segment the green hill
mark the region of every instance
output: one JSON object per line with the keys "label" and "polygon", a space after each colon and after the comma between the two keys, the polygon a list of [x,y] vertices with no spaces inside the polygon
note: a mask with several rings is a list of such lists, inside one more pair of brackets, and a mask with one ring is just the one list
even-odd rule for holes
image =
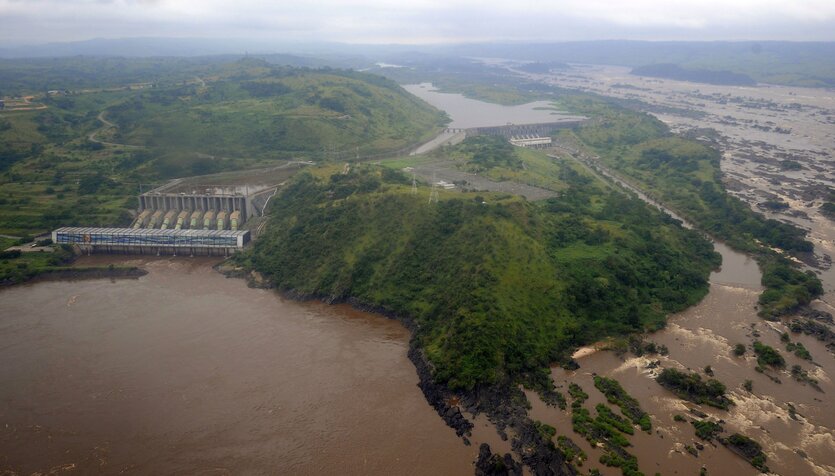
{"label": "green hill", "polygon": [[812,271],[804,271],[786,256],[790,254],[801,257],[813,251],[813,244],[807,240],[805,231],[793,225],[765,217],[753,211],[744,202],[728,193],[723,186],[719,152],[703,144],[672,135],[663,123],[650,115],[629,110],[611,101],[589,96],[576,96],[568,100],[573,111],[597,117],[573,132],[563,132],[564,136],[582,144],[590,151],[600,156],[603,163],[634,182],[642,189],[692,222],[701,230],[739,250],[754,255],[763,271],[762,285],[766,288],[759,300],[761,316],[771,319],[796,311],[823,293],[821,281]]}
{"label": "green hill", "polygon": [[509,195],[447,193],[438,204],[428,204],[426,189],[413,197],[407,178],[389,169],[371,168],[335,175],[303,173],[273,201],[270,224],[251,252],[238,257],[241,263],[263,272],[279,289],[335,300],[351,299],[414,319],[418,342],[436,369],[436,378],[454,387],[467,388],[541,370],[548,364],[566,356],[572,347],[610,335],[663,326],[665,315],[697,302],[707,291],[707,276],[719,260],[708,242],[640,202],[608,189],[569,162],[553,162],[560,182],[552,189],[564,189],[559,198],[533,203]]}
{"label": "green hill", "polygon": [[447,120],[443,114],[406,92],[392,81],[363,73],[326,69],[315,70],[272,66],[259,60],[241,60],[201,82],[191,82],[179,86],[145,90],[127,101],[107,109],[107,118],[120,126],[115,141],[135,145],[143,145],[164,151],[169,156],[182,152],[195,151],[214,156],[260,158],[264,159],[301,157],[318,160],[328,159],[345,160],[401,149],[429,139]]}
{"label": "green hill", "polygon": [[[41,76],[62,93],[46,95],[35,90],[28,110],[0,110],[0,233],[18,235],[42,232],[60,225],[123,225],[131,221],[127,211],[133,208],[140,184],[159,183],[161,179],[275,165],[280,159],[323,160],[346,160],[395,151],[428,139],[447,121],[444,115],[386,78],[352,71],[282,67],[257,59],[170,60],[73,58],[52,62],[41,60],[14,60],[14,68],[0,61],[0,86],[10,83],[18,70]],[[64,91],[63,86],[80,83],[94,88]],[[99,114],[118,127],[103,127]],[[153,82],[136,84],[150,78]]]}

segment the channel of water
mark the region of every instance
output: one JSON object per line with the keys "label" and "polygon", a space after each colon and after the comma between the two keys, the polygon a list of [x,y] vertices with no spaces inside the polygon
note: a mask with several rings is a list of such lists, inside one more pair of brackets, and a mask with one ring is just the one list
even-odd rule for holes
{"label": "channel of water", "polygon": [[[695,458],[684,447],[704,443],[697,439],[691,424],[673,421],[675,413],[693,418],[688,409],[697,408],[723,424],[728,433],[740,432],[762,443],[772,471],[783,475],[812,474],[821,476],[835,474],[835,412],[831,411],[835,363],[829,350],[812,337],[792,335],[792,340],[802,343],[813,355],[813,363],[803,360],[785,351],[779,336],[788,329],[783,324],[766,322],[756,315],[756,304],[761,288],[761,273],[754,259],[715,241],[715,248],[723,257],[722,268],[711,274],[709,294],[698,304],[669,318],[667,328],[648,336],[649,340],[668,346],[669,355],[641,357],[617,356],[613,352],[582,349],[577,360],[581,367],[575,372],[553,367],[552,376],[558,388],[565,392],[570,382],[577,382],[590,394],[592,406],[605,400],[593,385],[593,375],[606,375],[617,379],[630,394],[636,397],[651,415],[654,427],[652,435],[636,432],[630,450],[637,455],[644,474],[697,474],[704,465],[710,474],[757,474],[757,470],[724,447],[708,444]],[[700,407],[680,400],[653,381],[660,369],[650,364],[660,360],[660,366],[700,372],[710,364],[717,379],[725,383],[736,404],[728,411]],[[580,436],[572,433],[571,413],[547,406],[532,392],[526,392],[532,404],[531,417],[554,426],[559,434],[570,437],[590,455],[587,467],[596,468],[606,475],[620,475],[620,469],[604,467],[597,462],[602,450],[590,447]],[[755,339],[780,350],[786,358],[788,368],[799,364],[820,382],[821,391],[794,381],[788,370],[755,372],[756,360],[750,348]],[[425,85],[415,93],[434,106],[448,112],[453,119],[468,125],[469,114],[457,115],[461,105],[475,100],[438,92]],[[501,114],[508,111],[506,106],[491,104],[477,109],[482,121],[501,123]],[[598,168],[596,172],[635,192],[640,198],[681,220],[678,216],[609,172]],[[732,356],[732,348],[738,342],[749,347],[745,357]],[[528,111],[532,116],[544,106],[538,102],[514,107]],[[740,386],[750,378],[754,392],[748,392]],[[796,409],[795,419],[790,416],[790,404]]]}
{"label": "channel of water", "polygon": [[406,356],[409,332],[398,322],[343,306],[287,301],[272,291],[248,288],[244,280],[228,279],[213,270],[211,259],[94,256],[81,258],[79,264],[128,263],[146,268],[150,274],[137,280],[44,281],[0,290],[0,469],[1,474],[30,474],[72,469],[83,474],[449,474],[471,474],[478,447],[466,447],[429,406],[418,387],[415,369]]}

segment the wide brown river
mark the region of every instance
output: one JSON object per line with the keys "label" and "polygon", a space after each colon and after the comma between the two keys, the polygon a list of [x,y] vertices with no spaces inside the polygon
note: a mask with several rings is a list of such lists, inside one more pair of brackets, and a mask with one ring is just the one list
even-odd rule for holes
{"label": "wide brown river", "polygon": [[[656,473],[694,475],[704,466],[711,475],[755,475],[757,470],[725,447],[697,440],[692,424],[673,420],[676,413],[694,419],[689,409],[704,411],[715,421],[722,421],[727,434],[739,432],[762,443],[771,472],[786,475],[835,475],[835,383],[835,360],[831,351],[812,337],[792,334],[792,341],[802,343],[812,355],[812,361],[803,360],[788,352],[779,335],[788,330],[785,324],[767,322],[757,316],[756,305],[761,289],[761,273],[754,261],[720,243],[714,245],[723,257],[722,269],[712,274],[710,292],[700,303],[670,318],[667,328],[646,338],[669,347],[669,356],[617,356],[614,352],[584,349],[576,359],[582,367],[575,372],[553,367],[552,376],[557,386],[564,394],[570,382],[580,384],[590,396],[590,408],[606,399],[593,387],[593,375],[598,374],[616,378],[652,417],[653,434],[638,432],[632,437],[629,451],[637,456],[641,471],[648,475]],[[657,359],[661,366],[699,372],[705,379],[704,367],[710,365],[717,379],[724,383],[736,404],[726,411],[697,406],[679,399],[653,380],[659,369],[649,364]],[[499,123],[508,111],[504,107],[461,97],[414,86],[410,91],[450,114],[453,120],[470,127],[470,112],[477,109],[480,121]],[[532,392],[525,392],[532,405],[529,417],[555,426],[558,434],[568,436],[584,450],[590,459],[581,470],[598,469],[603,475],[621,475],[619,468],[608,468],[597,462],[603,450],[592,447],[580,436],[572,432],[571,413],[547,406]],[[757,364],[751,348],[755,339],[776,348],[786,359],[786,368],[759,373],[754,370]],[[833,254],[835,229],[828,221],[817,221],[826,233],[814,227],[811,237],[820,251]],[[788,369],[798,364],[813,378],[819,381],[820,391],[809,385],[795,381]],[[835,297],[835,266],[821,275],[831,303]],[[745,357],[733,357],[732,348],[737,342],[747,346]],[[817,301],[817,305],[831,312],[835,306]],[[752,392],[741,387],[745,380],[752,380]],[[697,448],[705,444],[695,457],[685,447]],[[538,105],[540,113],[548,111],[544,105]],[[659,206],[640,193],[642,199]]]}
{"label": "wide brown river", "polygon": [[[137,280],[102,280],[43,282],[9,288],[0,292],[0,474],[64,473],[198,474],[472,474],[477,447],[466,447],[433,411],[417,387],[418,375],[406,355],[409,333],[400,323],[347,307],[284,300],[274,292],[248,288],[243,280],[226,278],[212,270],[210,259],[131,259],[150,273]],[[117,257],[90,257],[80,264],[126,261]]]}
{"label": "wide brown river", "polygon": [[[610,351],[580,350],[577,359],[581,367],[574,372],[555,367],[551,372],[557,387],[564,391],[571,382],[579,384],[590,396],[590,408],[606,399],[594,388],[593,375],[598,374],[616,378],[652,417],[653,433],[649,434],[638,431],[630,440],[633,446],[629,450],[638,457],[641,470],[646,474],[697,474],[703,465],[711,475],[756,475],[758,471],[724,447],[699,440],[689,422],[675,422],[675,414],[694,419],[689,409],[703,410],[714,421],[721,421],[727,433],[739,432],[760,442],[768,458],[767,464],[774,474],[791,475],[835,475],[835,416],[831,404],[835,387],[831,377],[835,371],[835,359],[825,346],[811,337],[791,334],[792,341],[803,343],[813,356],[812,363],[786,352],[779,335],[788,329],[783,324],[766,322],[756,315],[756,305],[760,290],[760,273],[755,262],[719,243],[714,244],[723,257],[723,269],[712,274],[710,293],[697,305],[669,318],[667,328],[646,338],[669,348],[669,356],[618,356]],[[710,364],[717,379],[724,383],[735,404],[727,411],[692,404],[679,399],[653,380],[659,369],[650,364],[657,359],[662,366],[697,372],[707,379],[702,369]],[[596,461],[602,453],[571,431],[571,416],[569,412],[546,406],[533,392],[526,392],[533,406],[529,416],[555,426],[559,434],[571,437],[589,456],[588,467],[599,469],[603,475],[620,475],[620,469],[604,467]],[[787,369],[756,372],[756,358],[750,349],[756,339],[779,350],[786,359]],[[794,380],[788,370],[793,365],[799,365],[820,382],[820,391]],[[734,357],[732,347],[737,343],[745,344],[748,349],[744,357]],[[697,458],[687,451],[686,446],[696,447],[697,443],[704,445]],[[741,388],[744,380],[751,380],[753,385],[751,393]],[[790,404],[796,409],[795,419],[790,416]]]}

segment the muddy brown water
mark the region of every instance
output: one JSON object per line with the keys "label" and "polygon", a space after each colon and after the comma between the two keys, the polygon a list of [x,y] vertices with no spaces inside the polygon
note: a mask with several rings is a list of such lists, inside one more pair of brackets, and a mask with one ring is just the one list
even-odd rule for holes
{"label": "muddy brown water", "polygon": [[[765,322],[756,315],[756,304],[761,288],[761,274],[754,260],[720,243],[713,244],[723,257],[722,269],[711,275],[711,291],[702,302],[670,318],[667,328],[650,336],[649,340],[666,345],[670,351],[668,356],[641,357],[619,356],[607,351],[593,353],[578,360],[582,368],[573,373],[554,367],[552,373],[556,386],[564,392],[571,381],[580,384],[590,396],[589,408],[606,400],[593,386],[593,374],[606,375],[617,379],[652,416],[653,434],[637,431],[629,450],[638,457],[640,468],[646,474],[698,474],[702,466],[710,474],[754,475],[758,471],[724,447],[697,440],[692,424],[676,422],[673,415],[680,414],[692,419],[689,409],[704,411],[715,421],[722,421],[727,434],[738,432],[762,442],[772,472],[785,475],[835,475],[835,413],[831,409],[834,387],[831,377],[835,371],[835,359],[825,347],[811,337],[792,335],[792,340],[803,343],[813,356],[813,363],[788,354],[779,336],[788,329],[782,324]],[[727,411],[702,407],[680,400],[653,381],[658,370],[647,368],[652,360],[659,360],[662,366],[700,372],[710,364],[717,378],[725,384],[736,405]],[[620,469],[603,467],[597,460],[602,453],[572,432],[570,412],[546,406],[533,392],[526,392],[532,406],[530,416],[555,427],[558,433],[572,438],[590,457],[581,469],[596,468],[606,475],[619,475]],[[763,374],[755,372],[756,362],[751,347],[754,340],[759,340],[781,351],[787,361],[787,366],[800,365],[819,381],[822,392],[793,380],[787,370],[769,370]],[[453,120],[470,127],[470,111],[483,110],[483,118],[508,112],[499,105],[490,110],[483,102],[465,98],[470,108],[461,108],[462,97],[413,88],[409,90],[449,113]],[[815,240],[813,227],[813,239],[824,251],[831,252],[831,235]],[[736,343],[744,343],[748,349],[744,358],[733,357],[732,349]],[[697,442],[705,445],[696,458],[686,451],[685,445],[696,447]],[[823,272],[825,287],[831,288],[833,270]],[[752,379],[753,391],[748,393],[741,384]],[[790,418],[789,405],[796,407],[797,419]],[[657,206],[642,194],[638,195]]]}
{"label": "muddy brown water", "polygon": [[[415,369],[406,356],[409,333],[400,323],[347,307],[286,301],[272,291],[249,289],[242,280],[225,278],[211,269],[212,259],[130,259],[150,272],[138,280],[104,280],[43,282],[0,290],[0,473],[69,472],[84,474],[472,474],[477,446],[466,447],[428,405],[418,387]],[[126,259],[94,256],[83,260],[101,263]]]}
{"label": "muddy brown water", "polygon": [[[760,274],[755,261],[717,242],[716,248],[723,256],[723,268],[712,275],[710,292],[702,302],[670,318],[666,329],[648,336],[649,340],[669,347],[669,356],[618,356],[610,351],[599,351],[578,359],[581,368],[572,372],[557,367],[551,370],[557,388],[565,392],[570,382],[578,383],[590,395],[589,408],[606,400],[593,386],[593,374],[605,375],[617,379],[651,416],[653,427],[651,435],[637,430],[628,450],[637,456],[641,470],[646,474],[697,474],[703,465],[710,474],[754,475],[759,472],[724,447],[698,440],[689,420],[696,418],[688,411],[693,408],[705,412],[714,421],[721,421],[727,433],[738,432],[753,438],[763,444],[771,471],[782,475],[835,475],[835,413],[830,409],[831,396],[835,389],[830,377],[835,371],[835,359],[825,347],[811,337],[792,335],[792,340],[803,343],[812,354],[815,362],[808,362],[786,352],[779,336],[787,328],[782,324],[765,322],[756,315],[756,302],[761,289],[758,283]],[[659,370],[648,367],[656,359],[663,366],[698,372],[705,378],[702,368],[711,365],[717,379],[726,384],[729,394],[736,404],[726,411],[695,405],[677,398],[653,380]],[[532,404],[531,417],[552,425],[562,434],[571,437],[590,457],[585,467],[598,469],[605,475],[620,475],[619,469],[605,467],[596,462],[602,452],[571,431],[571,413],[547,406],[534,394],[527,392]],[[750,347],[755,338],[778,349],[787,360],[787,369],[798,363],[820,381],[821,392],[793,380],[787,370],[768,370],[763,374],[755,372],[756,360]],[[736,343],[744,343],[749,349],[744,357],[734,357],[731,350]],[[696,441],[706,446],[696,458],[685,450],[685,445],[695,446]],[[747,392],[741,387],[746,378],[753,381],[753,392]],[[672,418],[677,414],[687,416],[688,423],[677,422]],[[789,403],[796,408],[798,420],[789,416]]]}

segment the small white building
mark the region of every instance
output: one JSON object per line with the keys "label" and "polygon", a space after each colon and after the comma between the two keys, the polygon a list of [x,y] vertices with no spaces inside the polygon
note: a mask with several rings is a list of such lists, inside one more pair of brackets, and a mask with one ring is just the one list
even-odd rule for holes
{"label": "small white building", "polygon": [[514,137],[510,139],[510,143],[515,146],[521,147],[532,148],[542,148],[547,147],[551,145],[552,141],[551,137],[545,137],[527,136],[525,137]]}
{"label": "small white building", "polygon": [[455,184],[447,182],[443,180],[439,180],[441,181],[436,182],[436,186],[437,186],[446,190],[454,189],[455,188]]}

